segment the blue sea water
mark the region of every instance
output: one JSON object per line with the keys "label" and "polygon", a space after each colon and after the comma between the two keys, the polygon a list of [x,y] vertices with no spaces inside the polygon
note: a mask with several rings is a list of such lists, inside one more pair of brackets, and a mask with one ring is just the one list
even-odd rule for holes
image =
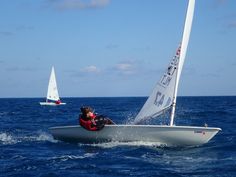
{"label": "blue sea water", "polygon": [[[95,177],[120,176],[173,176],[177,177],[184,176],[215,176],[222,177],[226,176],[235,177],[236,175],[236,97],[179,97],[178,100],[175,122],[176,125],[196,125],[201,126],[206,123],[212,127],[219,127],[223,130],[217,134],[210,142],[202,146],[198,147],[179,148],[175,147],[163,147],[150,143],[120,143],[116,142],[97,144],[72,144],[54,140],[47,128],[54,126],[78,124],[78,117],[81,105],[89,105],[95,108],[96,112],[109,116],[117,123],[125,124],[131,122],[147,98],[137,97],[125,97],[123,98],[67,98],[63,99],[68,105],[57,107],[40,106],[38,102],[44,99],[0,99],[0,176],[15,176],[19,177],[36,176],[40,177],[53,176],[91,176]],[[159,120],[150,123],[166,123],[169,121],[166,114]]]}

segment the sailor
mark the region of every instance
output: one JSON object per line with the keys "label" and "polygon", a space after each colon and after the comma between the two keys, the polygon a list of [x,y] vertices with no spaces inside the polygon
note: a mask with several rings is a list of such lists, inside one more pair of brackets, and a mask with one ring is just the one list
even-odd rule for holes
{"label": "sailor", "polygon": [[62,101],[59,100],[55,101],[55,104],[61,104],[61,102]]}
{"label": "sailor", "polygon": [[82,127],[88,130],[93,131],[97,131],[102,129],[103,127],[104,129],[105,124],[114,124],[114,122],[108,118],[102,115],[96,115],[93,111],[91,107],[81,107],[81,113],[79,117],[79,122]]}

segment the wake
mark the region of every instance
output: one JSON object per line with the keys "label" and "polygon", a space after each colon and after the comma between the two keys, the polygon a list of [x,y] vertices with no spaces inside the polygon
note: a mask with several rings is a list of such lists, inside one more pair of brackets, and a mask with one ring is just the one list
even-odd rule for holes
{"label": "wake", "polygon": [[35,135],[16,135],[11,133],[5,132],[0,132],[0,145],[11,145],[24,142],[46,142],[57,143],[58,141],[53,138],[50,134],[41,130],[38,130]]}

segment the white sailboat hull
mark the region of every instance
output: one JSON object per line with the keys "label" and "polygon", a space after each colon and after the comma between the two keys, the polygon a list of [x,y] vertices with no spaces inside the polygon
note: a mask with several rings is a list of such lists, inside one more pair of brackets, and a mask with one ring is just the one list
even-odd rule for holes
{"label": "white sailboat hull", "polygon": [[151,142],[161,144],[168,146],[198,146],[208,142],[212,138],[222,129],[218,128],[204,127],[180,126],[174,126],[152,125],[106,125],[102,130],[98,131],[89,131],[85,129],[78,125],[76,126],[68,126],[52,127],[49,129],[51,133],[55,139],[69,142],[92,143],[96,143],[116,141],[121,142],[135,142],[139,141],[144,142]]}
{"label": "white sailboat hull", "polygon": [[66,105],[66,103],[62,103],[58,104],[51,102],[40,102],[40,105],[45,106],[53,106]]}

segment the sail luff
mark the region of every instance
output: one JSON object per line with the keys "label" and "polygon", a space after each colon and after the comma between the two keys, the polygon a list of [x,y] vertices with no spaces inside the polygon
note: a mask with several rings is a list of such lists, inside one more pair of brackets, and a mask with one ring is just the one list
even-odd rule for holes
{"label": "sail luff", "polygon": [[191,30],[193,17],[194,13],[195,0],[189,0],[189,1],[186,18],[185,22],[184,29],[181,46],[181,49],[179,61],[177,69],[177,77],[175,85],[173,101],[172,106],[171,116],[170,120],[170,124],[172,127],[174,120],[175,112],[176,102],[178,90],[179,81],[181,74],[182,70],[186,55],[189,39]]}

